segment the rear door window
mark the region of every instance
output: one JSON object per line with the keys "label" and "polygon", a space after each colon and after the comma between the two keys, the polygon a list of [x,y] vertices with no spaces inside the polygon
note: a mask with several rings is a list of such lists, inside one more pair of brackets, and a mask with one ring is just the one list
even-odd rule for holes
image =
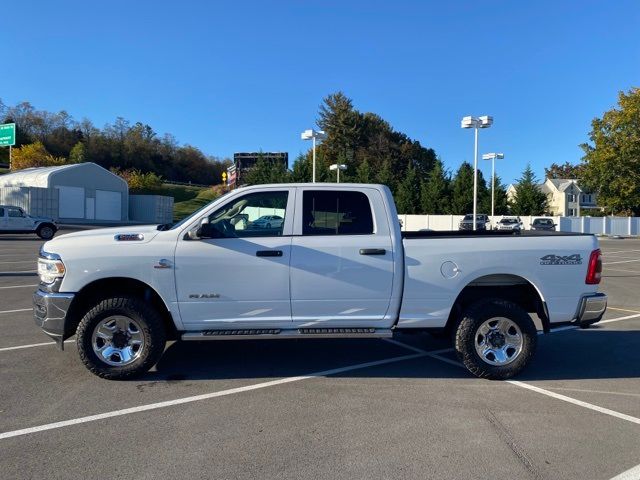
{"label": "rear door window", "polygon": [[367,196],[363,192],[350,191],[304,190],[303,195],[303,226],[302,231],[303,235],[356,235],[373,234],[374,228],[371,205]]}

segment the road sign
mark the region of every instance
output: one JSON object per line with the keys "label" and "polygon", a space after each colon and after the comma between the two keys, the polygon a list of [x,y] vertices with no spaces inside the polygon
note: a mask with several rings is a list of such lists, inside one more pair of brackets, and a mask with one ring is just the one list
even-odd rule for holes
{"label": "road sign", "polygon": [[11,146],[15,145],[15,123],[11,123],[7,124],[0,124],[0,146]]}
{"label": "road sign", "polygon": [[223,183],[226,182],[227,177],[227,173],[226,172],[222,172],[222,179]]}

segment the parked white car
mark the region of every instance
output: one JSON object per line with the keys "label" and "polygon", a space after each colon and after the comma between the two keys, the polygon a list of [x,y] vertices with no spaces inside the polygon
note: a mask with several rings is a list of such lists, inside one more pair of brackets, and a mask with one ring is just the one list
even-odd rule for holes
{"label": "parked white car", "polygon": [[20,207],[5,205],[0,205],[0,233],[35,233],[41,238],[47,240],[52,239],[58,229],[56,223],[52,218],[30,216]]}
{"label": "parked white car", "polygon": [[[601,272],[600,250],[594,235],[561,233],[512,235],[501,231],[401,232],[392,195],[387,186],[362,184],[277,184],[240,188],[222,197],[172,227],[124,227],[68,233],[44,244],[37,264],[41,283],[33,298],[35,321],[62,349],[64,340],[75,334],[80,358],[88,369],[102,378],[118,379],[144,373],[160,359],[167,339],[200,340],[367,338],[388,338],[398,331],[431,331],[453,335],[458,356],[471,373],[483,378],[506,379],[522,371],[534,353],[538,336],[531,314],[539,316],[544,331],[571,321],[583,327],[601,320],[608,298],[597,290]],[[262,207],[284,211],[282,229],[244,229],[236,219]]]}
{"label": "parked white car", "polygon": [[283,217],[276,215],[265,215],[260,217],[254,221],[250,223],[251,228],[276,229],[281,228],[283,224]]}
{"label": "parked white car", "polygon": [[503,216],[497,223],[494,228],[495,230],[520,232],[524,229],[523,224],[520,217],[514,216]]}

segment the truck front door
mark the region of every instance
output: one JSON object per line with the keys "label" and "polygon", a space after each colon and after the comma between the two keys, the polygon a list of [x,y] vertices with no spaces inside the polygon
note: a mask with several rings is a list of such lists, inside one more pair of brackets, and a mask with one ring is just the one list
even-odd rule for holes
{"label": "truck front door", "polygon": [[7,207],[7,218],[8,224],[7,228],[10,230],[28,230],[32,228],[32,223],[25,213],[20,208],[16,207]]}
{"label": "truck front door", "polygon": [[[256,321],[263,328],[290,326],[291,318],[289,283],[289,272],[294,188],[276,188],[234,197],[205,218],[210,225],[214,238],[179,239],[175,255],[175,271],[177,298],[183,324],[188,328],[214,329],[219,328],[256,328]],[[285,219],[280,223],[256,221],[266,215],[277,215]]]}

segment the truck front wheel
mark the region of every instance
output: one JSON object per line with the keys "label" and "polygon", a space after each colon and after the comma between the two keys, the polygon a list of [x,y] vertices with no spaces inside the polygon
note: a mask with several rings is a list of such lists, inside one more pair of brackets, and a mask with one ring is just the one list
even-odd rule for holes
{"label": "truck front wheel", "polygon": [[470,372],[480,378],[499,380],[511,378],[524,369],[535,352],[537,341],[537,329],[527,312],[513,302],[497,299],[490,299],[473,304],[466,310],[457,326],[455,334],[455,349],[459,358]]}
{"label": "truck front wheel", "polygon": [[50,240],[55,234],[56,230],[54,226],[50,224],[42,224],[37,228],[36,233],[40,238],[46,240]]}
{"label": "truck front wheel", "polygon": [[164,350],[166,339],[164,324],[158,312],[141,300],[134,297],[119,296],[101,300],[87,312],[79,324],[76,333],[77,337],[76,341],[81,361],[93,374],[106,379],[125,379],[139,375],[149,370],[160,358]]}

